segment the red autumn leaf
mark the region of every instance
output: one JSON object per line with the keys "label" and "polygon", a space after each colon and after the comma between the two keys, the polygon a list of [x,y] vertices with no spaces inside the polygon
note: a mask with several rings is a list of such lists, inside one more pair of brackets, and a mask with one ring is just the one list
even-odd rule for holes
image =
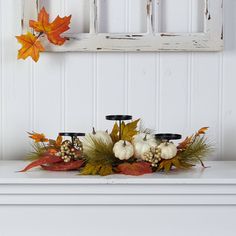
{"label": "red autumn leaf", "polygon": [[54,155],[46,154],[48,155],[43,156],[39,159],[31,163],[22,170],[19,172],[25,172],[35,167],[36,167],[47,164],[58,163],[62,161],[61,157],[58,157]]}
{"label": "red autumn leaf", "polygon": [[185,137],[187,138],[182,142],[179,144],[177,148],[182,150],[188,148],[186,147],[192,143],[193,135],[189,137]]}
{"label": "red autumn leaf", "polygon": [[29,25],[36,31],[40,33],[45,33],[47,36],[48,40],[52,43],[56,45],[62,45],[65,43],[66,39],[65,37],[61,37],[61,34],[70,29],[71,28],[69,26],[72,15],[61,18],[60,16],[57,16],[55,20],[51,23],[49,21],[49,15],[45,9],[44,6],[39,13],[38,16],[38,21],[30,20]]}
{"label": "red autumn leaf", "polygon": [[27,34],[19,36],[16,36],[17,39],[20,44],[22,44],[22,48],[18,51],[18,59],[24,59],[24,60],[29,57],[33,57],[31,58],[36,62],[38,61],[40,52],[46,51],[45,50],[41,43],[36,36],[35,37],[32,33],[28,32]]}
{"label": "red autumn leaf", "polygon": [[77,170],[85,163],[81,160],[77,160],[79,161],[72,161],[68,163],[63,162],[61,163],[53,164],[48,166],[42,165],[42,167],[44,170],[53,171],[66,171]]}
{"label": "red autumn leaf", "polygon": [[152,173],[151,164],[146,162],[140,162],[131,164],[128,163],[120,164],[117,168],[120,173],[122,174],[129,175],[138,176],[146,174],[148,174]]}

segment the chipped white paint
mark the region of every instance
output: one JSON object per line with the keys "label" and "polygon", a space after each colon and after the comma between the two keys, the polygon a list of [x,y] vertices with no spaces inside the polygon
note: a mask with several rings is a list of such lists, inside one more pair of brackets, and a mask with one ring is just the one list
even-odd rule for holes
{"label": "chipped white paint", "polygon": [[[223,50],[223,0],[205,0],[204,28],[204,32],[200,33],[154,33],[153,8],[154,0],[147,0],[146,9],[147,7],[147,32],[145,33],[118,34],[112,33],[98,33],[97,30],[98,20],[97,15],[97,0],[90,0],[90,33],[74,34],[65,34],[69,39],[64,46],[58,47],[51,45],[45,39],[45,43],[47,51],[59,52],[78,51],[219,51]],[[24,31],[28,31],[28,20],[37,18],[38,6],[38,1],[24,0],[24,12],[22,22]]]}

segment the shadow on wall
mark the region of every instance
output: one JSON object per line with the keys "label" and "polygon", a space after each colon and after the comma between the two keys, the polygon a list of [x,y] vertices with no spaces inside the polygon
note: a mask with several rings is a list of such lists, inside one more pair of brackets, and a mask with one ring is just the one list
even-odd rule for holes
{"label": "shadow on wall", "polygon": [[236,9],[236,1],[234,0],[224,0],[224,33],[225,47],[225,51],[229,51],[232,53],[233,50],[235,50],[236,38],[236,13],[235,15]]}
{"label": "shadow on wall", "polygon": [[235,87],[235,78],[231,77],[236,73],[234,68],[236,61],[236,25],[236,0],[224,0],[224,39],[225,43],[224,56],[225,54],[224,63],[224,91],[228,91],[223,94],[224,98],[224,103],[223,122],[222,127],[223,125],[223,135],[222,139],[224,140],[223,155],[222,159],[231,160],[235,160],[236,158],[235,144],[236,134],[236,130],[235,109],[232,108],[235,107],[235,101],[233,101],[234,96],[234,91],[228,90],[228,88]]}

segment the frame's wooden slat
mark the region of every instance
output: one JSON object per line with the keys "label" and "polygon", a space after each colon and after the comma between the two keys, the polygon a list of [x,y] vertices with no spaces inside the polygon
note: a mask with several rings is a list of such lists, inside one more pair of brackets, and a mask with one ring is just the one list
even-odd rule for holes
{"label": "frame's wooden slat", "polygon": [[[127,34],[98,33],[97,0],[90,0],[90,34],[83,34],[67,35],[70,39],[66,44],[60,47],[50,44],[45,40],[45,44],[47,51],[59,52],[68,51],[219,51],[223,49],[223,0],[205,0],[205,16],[204,33],[155,33],[153,17],[153,0],[147,0],[147,33],[143,34],[139,33]],[[24,30],[28,30],[28,23],[29,19],[37,19],[38,1],[24,0],[24,16],[22,21]]]}
{"label": "frame's wooden slat", "polygon": [[147,33],[152,34],[153,34],[155,30],[154,29],[154,25],[153,10],[153,0],[147,0],[147,7],[146,5],[147,13]]}
{"label": "frame's wooden slat", "polygon": [[90,0],[90,33],[93,34],[97,33],[98,23],[98,9],[97,0]]}
{"label": "frame's wooden slat", "polygon": [[209,0],[205,0],[205,12],[204,21],[205,29],[205,33],[208,34],[210,40],[223,40],[223,1],[215,1],[213,2]]}
{"label": "frame's wooden slat", "polygon": [[209,17],[210,19],[209,5],[209,1],[207,0],[205,0],[204,13],[204,30],[205,34],[207,30],[206,31],[208,23],[208,21]]}
{"label": "frame's wooden slat", "polygon": [[22,30],[25,34],[28,30],[29,31],[33,32],[32,31],[29,27],[29,20],[32,19],[37,19],[38,12],[39,6],[39,0],[31,1],[33,0],[25,0],[23,1],[22,2],[23,13],[22,16]]}
{"label": "frame's wooden slat", "polygon": [[154,14],[153,12],[154,24],[154,32],[160,32],[161,26],[161,1],[163,0],[152,0],[154,1],[153,6],[153,10]]}

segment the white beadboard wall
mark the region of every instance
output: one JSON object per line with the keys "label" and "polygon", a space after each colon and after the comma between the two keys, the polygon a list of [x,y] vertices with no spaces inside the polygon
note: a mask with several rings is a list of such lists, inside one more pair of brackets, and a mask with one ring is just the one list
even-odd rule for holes
{"label": "white beadboard wall", "polygon": [[[0,0],[0,159],[22,159],[30,149],[30,143],[25,132],[33,130],[43,132],[52,137],[56,136],[59,131],[72,131],[89,132],[94,125],[97,129],[105,129],[113,124],[103,118],[108,114],[127,113],[131,114],[136,118],[141,117],[145,126],[152,128],[159,132],[176,132],[186,135],[203,126],[210,126],[210,137],[216,146],[216,151],[210,160],[236,160],[236,47],[236,0],[224,0],[225,22],[225,51],[220,53],[82,53],[44,53],[37,65],[30,60],[17,62],[16,57],[19,46],[14,37],[21,33],[20,19],[21,15],[21,0]],[[141,32],[145,30],[145,18],[143,17],[142,0],[100,0],[101,4],[100,18],[102,22],[99,27],[101,31],[118,32],[127,32],[132,31]],[[201,11],[202,5],[200,0],[163,0],[160,8],[156,10],[160,13],[156,20],[156,28],[163,31],[198,31],[202,29]],[[88,0],[43,0],[41,4],[46,6],[54,17],[57,13],[64,14],[73,14],[72,32],[84,32],[88,31],[87,8]]]}

